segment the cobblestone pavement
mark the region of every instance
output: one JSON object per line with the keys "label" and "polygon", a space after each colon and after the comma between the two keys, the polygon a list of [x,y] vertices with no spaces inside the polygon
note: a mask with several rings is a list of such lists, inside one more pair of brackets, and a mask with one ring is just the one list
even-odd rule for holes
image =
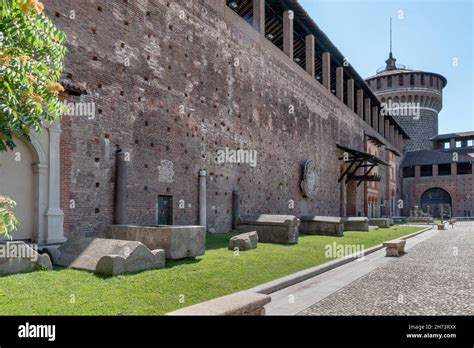
{"label": "cobblestone pavement", "polygon": [[474,315],[474,225],[455,226],[454,230],[450,228],[415,246],[405,255],[371,272],[299,313],[298,315]]}

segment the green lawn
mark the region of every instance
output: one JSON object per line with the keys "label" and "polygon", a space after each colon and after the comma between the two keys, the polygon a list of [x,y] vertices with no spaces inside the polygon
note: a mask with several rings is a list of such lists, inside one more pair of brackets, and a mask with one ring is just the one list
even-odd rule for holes
{"label": "green lawn", "polygon": [[[39,271],[27,274],[0,277],[0,315],[160,315],[176,309],[241,290],[253,287],[271,280],[329,261],[324,255],[324,246],[335,242],[345,244],[362,244],[367,248],[381,243],[386,240],[416,232],[420,227],[394,226],[388,229],[381,229],[369,232],[345,232],[345,237],[307,236],[300,236],[298,245],[289,246],[259,243],[257,249],[240,253],[237,257],[233,251],[227,250],[227,244],[230,234],[208,236],[206,254],[201,257],[179,261],[168,261],[165,269],[141,272],[141,273],[111,277],[102,277],[86,272],[60,268],[50,271]],[[184,303],[179,302],[184,298]]]}

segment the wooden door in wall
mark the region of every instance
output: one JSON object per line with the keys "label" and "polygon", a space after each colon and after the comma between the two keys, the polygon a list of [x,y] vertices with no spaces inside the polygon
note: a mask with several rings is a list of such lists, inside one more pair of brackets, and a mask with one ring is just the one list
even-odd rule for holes
{"label": "wooden door in wall", "polygon": [[357,189],[356,182],[354,181],[349,181],[346,186],[347,194],[346,198],[347,200],[347,217],[353,217],[357,216]]}
{"label": "wooden door in wall", "polygon": [[158,209],[157,220],[158,225],[172,225],[172,196],[159,195],[158,200]]}

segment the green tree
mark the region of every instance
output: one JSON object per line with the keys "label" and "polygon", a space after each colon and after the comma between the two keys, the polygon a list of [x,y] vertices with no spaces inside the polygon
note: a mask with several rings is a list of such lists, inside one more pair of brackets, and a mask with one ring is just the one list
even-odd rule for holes
{"label": "green tree", "polygon": [[0,146],[0,152],[15,148],[13,137],[16,136],[31,141],[29,136],[31,129],[40,132],[44,125],[60,117],[65,112],[65,107],[57,95],[64,90],[62,85],[58,83],[63,69],[62,61],[66,52],[63,42],[65,37],[43,13],[43,5],[37,0],[0,0]]}
{"label": "green tree", "polygon": [[12,237],[10,236],[11,231],[15,230],[18,223],[12,210],[12,208],[17,204],[12,200],[5,196],[0,195],[0,235],[8,238]]}
{"label": "green tree", "polygon": [[[65,37],[43,13],[43,4],[37,0],[0,0],[0,152],[15,149],[14,136],[18,137],[30,142],[30,130],[41,132],[44,126],[58,118],[63,114],[66,108],[57,95],[65,90],[59,82],[63,68],[62,61],[66,52],[63,44]],[[15,205],[14,201],[7,197],[0,195],[0,235],[12,238],[9,233],[17,227],[17,221],[12,210]]]}

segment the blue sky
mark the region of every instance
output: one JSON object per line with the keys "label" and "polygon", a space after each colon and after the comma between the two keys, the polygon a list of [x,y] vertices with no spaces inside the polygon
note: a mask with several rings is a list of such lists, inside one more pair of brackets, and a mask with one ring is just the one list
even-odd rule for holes
{"label": "blue sky", "polygon": [[[389,20],[393,17],[393,53],[398,63],[404,64],[413,69],[439,73],[447,78],[448,84],[444,91],[444,105],[439,118],[439,133],[447,133],[474,130],[474,64],[473,60],[474,32],[474,1],[469,0],[298,0],[301,4],[330,39],[349,60],[363,78],[374,75],[377,68],[384,66],[389,52]],[[456,58],[459,65],[454,67]]]}

